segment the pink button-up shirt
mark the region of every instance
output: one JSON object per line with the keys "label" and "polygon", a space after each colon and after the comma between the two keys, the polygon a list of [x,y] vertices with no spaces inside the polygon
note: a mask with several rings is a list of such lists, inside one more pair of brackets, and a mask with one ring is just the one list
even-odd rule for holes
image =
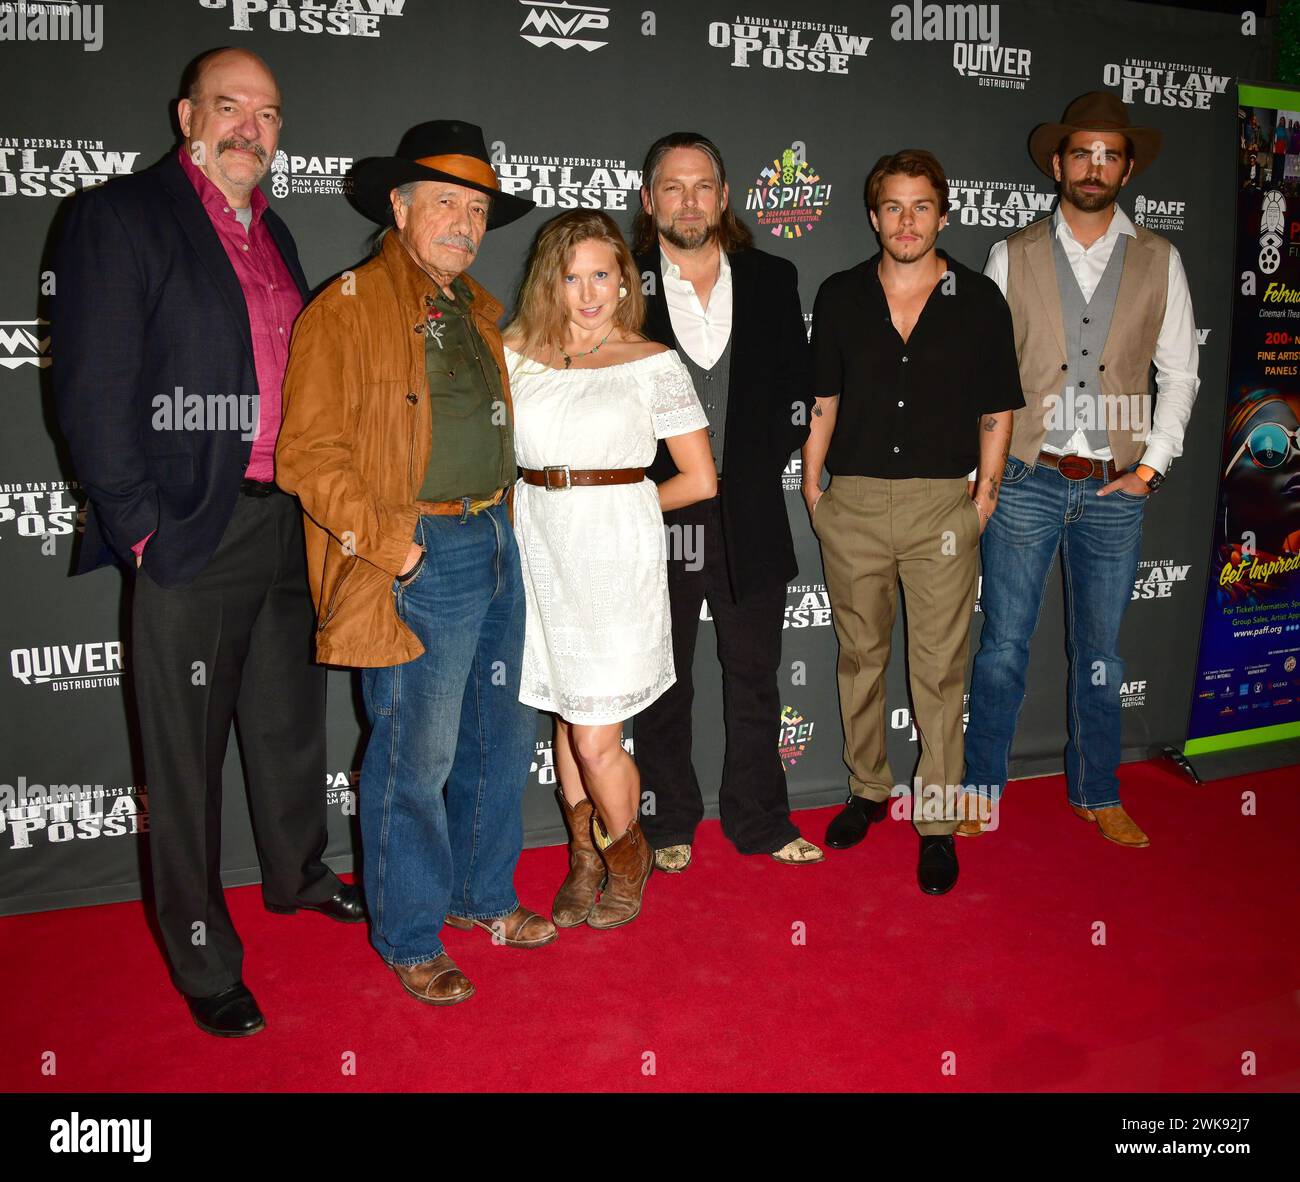
{"label": "pink button-up shirt", "polygon": [[251,479],[267,482],[274,480],[274,452],[281,421],[281,390],[288,358],[291,328],[304,301],[262,217],[269,203],[263,193],[255,187],[251,195],[252,221],[246,233],[222,191],[193,163],[183,146],[179,152],[181,165],[198,193],[238,278],[247,307],[252,336],[253,357],[259,394],[259,424],[245,475]]}

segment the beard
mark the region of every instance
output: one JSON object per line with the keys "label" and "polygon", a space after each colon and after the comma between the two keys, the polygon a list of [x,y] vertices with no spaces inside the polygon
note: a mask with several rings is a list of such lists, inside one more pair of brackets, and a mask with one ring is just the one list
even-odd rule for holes
{"label": "beard", "polygon": [[718,235],[720,219],[711,221],[706,217],[700,221],[684,226],[679,226],[671,220],[656,220],[656,230],[663,239],[676,248],[689,251],[699,249],[711,243]]}
{"label": "beard", "polygon": [[[1109,187],[1099,178],[1085,178],[1082,182],[1064,182],[1062,188],[1063,193],[1075,207],[1084,212],[1097,212],[1106,208],[1115,202],[1121,186],[1117,183]],[[1100,191],[1095,193],[1084,192],[1080,186],[1085,183],[1101,185]]]}

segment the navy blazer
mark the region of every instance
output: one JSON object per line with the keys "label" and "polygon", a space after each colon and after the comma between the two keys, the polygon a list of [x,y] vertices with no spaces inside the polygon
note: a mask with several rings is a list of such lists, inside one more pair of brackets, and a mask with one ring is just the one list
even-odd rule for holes
{"label": "navy blazer", "polygon": [[[788,261],[754,248],[727,254],[732,273],[733,313],[720,506],[726,557],[733,595],[740,599],[752,590],[793,580],[798,570],[782,485],[782,471],[809,436],[808,415],[813,404],[810,356],[799,298],[796,267]],[[635,259],[643,277],[652,277],[643,332],[649,338],[681,351],[673,331],[660,268],[660,253],[657,248]],[[659,484],[678,472],[662,440],[648,475]]]}
{"label": "navy blazer", "polygon": [[[143,555],[143,569],[162,587],[180,587],[195,579],[210,561],[232,516],[253,443],[234,415],[226,426],[212,413],[200,423],[174,423],[156,407],[159,395],[175,403],[176,389],[205,398],[235,395],[226,405],[256,408],[257,385],[248,312],[239,281],[197,192],[174,151],[142,173],[116,179],[73,198],[56,253],[51,336],[53,387],[60,425],[70,447],[75,477],[90,499],[76,574],[118,561],[134,570],[133,545],[153,533]],[[268,209],[262,217],[305,301],[309,294],[292,237],[281,219]]]}

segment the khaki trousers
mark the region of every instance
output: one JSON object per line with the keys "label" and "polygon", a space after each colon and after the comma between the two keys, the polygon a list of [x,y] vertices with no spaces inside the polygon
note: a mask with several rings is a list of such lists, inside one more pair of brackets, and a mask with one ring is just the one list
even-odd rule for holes
{"label": "khaki trousers", "polygon": [[967,494],[966,479],[886,479],[837,475],[814,509],[813,526],[822,547],[824,570],[839,647],[837,676],[851,792],[883,802],[896,786],[887,756],[886,685],[899,580],[904,588],[911,697],[921,749],[919,766],[920,796],[913,787],[913,822],[921,835],[952,833],[960,821],[955,804],[964,776],[963,721],[965,676],[978,567],[979,513]]}

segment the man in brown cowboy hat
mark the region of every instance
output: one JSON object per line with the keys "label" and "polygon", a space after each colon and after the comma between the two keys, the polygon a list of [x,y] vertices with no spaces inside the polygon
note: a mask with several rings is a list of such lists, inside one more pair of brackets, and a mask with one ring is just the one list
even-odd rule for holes
{"label": "man in brown cowboy hat", "polygon": [[363,694],[372,729],[361,770],[360,818],[373,944],[411,995],[442,1006],[468,999],[474,988],[446,953],[438,933],[443,924],[490,931],[495,942],[528,949],[549,943],[558,934],[551,922],[519,905],[512,878],[522,843],[521,801],[535,736],[535,713],[518,701],[524,627],[524,593],[505,493],[515,476],[510,394],[497,320],[503,307],[465,272],[486,232],[531,211],[532,203],[500,192],[478,126],[434,120],[405,134],[395,156],[362,162],[355,174],[355,203],[366,216],[385,227],[375,258],[331,284],[297,320],[284,387],[284,420],[277,451],[278,483],[300,496],[305,512],[309,578],[318,614],[316,650],[320,663],[362,667]]}
{"label": "man in brown cowboy hat", "polygon": [[[1012,313],[1025,408],[1015,412],[1009,455],[999,477],[988,478],[1000,504],[981,539],[983,631],[972,674],[970,721],[965,735],[967,816],[956,832],[969,837],[982,832],[1005,786],[1011,744],[1025,689],[1028,654],[1052,560],[1059,550],[1067,597],[1068,798],[1073,811],[1119,845],[1144,848],[1150,840],[1124,810],[1120,797],[1122,663],[1117,644],[1140,553],[1144,505],[1178,456],[1199,383],[1196,333],[1187,281],[1177,251],[1167,239],[1133,223],[1115,202],[1120,189],[1154,160],[1162,142],[1158,130],[1131,126],[1125,105],[1112,94],[1094,91],[1071,102],[1061,122],[1039,125],[1029,138],[1030,157],[1059,185],[1056,211],[993,246],[985,271],[1003,289]],[[1153,416],[1147,378],[1154,363],[1158,396]]]}

